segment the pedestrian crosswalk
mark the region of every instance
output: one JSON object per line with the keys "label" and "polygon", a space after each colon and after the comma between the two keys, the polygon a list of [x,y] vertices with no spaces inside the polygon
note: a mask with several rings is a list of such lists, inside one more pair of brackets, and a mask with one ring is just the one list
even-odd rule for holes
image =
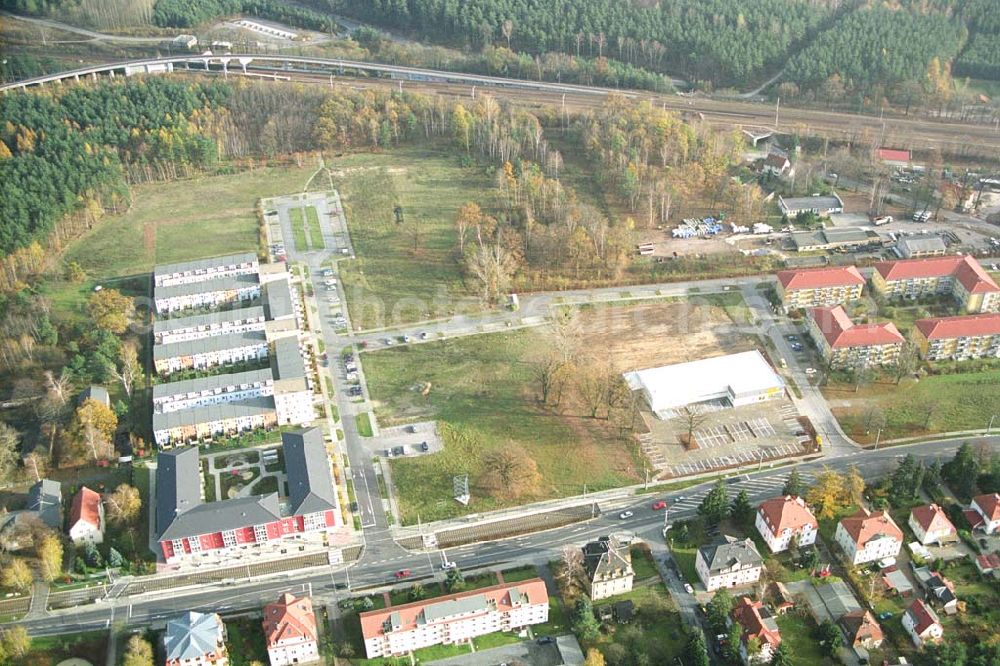
{"label": "pedestrian crosswalk", "polygon": [[[734,496],[744,489],[751,498],[757,496],[771,496],[780,494],[791,473],[789,472],[779,474],[756,477],[751,477],[732,484],[728,486],[730,496]],[[670,505],[671,511],[696,509],[708,493],[711,488],[704,488],[687,495],[682,490],[672,494],[684,498]],[[816,481],[813,473],[800,473],[800,477],[803,487],[807,487]]]}

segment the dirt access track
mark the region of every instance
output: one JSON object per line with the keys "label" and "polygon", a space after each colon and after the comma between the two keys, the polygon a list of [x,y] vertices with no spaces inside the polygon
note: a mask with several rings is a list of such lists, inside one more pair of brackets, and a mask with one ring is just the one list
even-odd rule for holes
{"label": "dirt access track", "polygon": [[724,308],[696,295],[683,300],[660,301],[632,304],[623,303],[591,306],[580,310],[577,316],[580,332],[582,350],[609,360],[621,372],[683,362],[754,349],[754,340],[741,332]]}

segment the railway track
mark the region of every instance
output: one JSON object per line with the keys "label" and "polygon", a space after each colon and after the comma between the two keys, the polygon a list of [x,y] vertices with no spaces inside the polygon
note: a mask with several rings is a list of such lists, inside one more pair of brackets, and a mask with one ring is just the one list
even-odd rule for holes
{"label": "railway track", "polygon": [[0,92],[69,80],[148,73],[195,72],[293,80],[321,85],[390,86],[416,91],[467,98],[485,90],[497,98],[528,106],[553,106],[575,111],[599,107],[611,95],[620,94],[633,100],[643,101],[717,125],[738,128],[761,127],[822,137],[849,143],[877,143],[921,150],[935,150],[950,157],[987,157],[995,161],[1000,153],[1000,120],[993,125],[946,122],[910,117],[876,117],[821,110],[783,108],[778,115],[772,107],[746,101],[717,99],[524,80],[373,63],[300,56],[246,54],[217,56],[205,54],[141,60],[97,65],[3,85]]}

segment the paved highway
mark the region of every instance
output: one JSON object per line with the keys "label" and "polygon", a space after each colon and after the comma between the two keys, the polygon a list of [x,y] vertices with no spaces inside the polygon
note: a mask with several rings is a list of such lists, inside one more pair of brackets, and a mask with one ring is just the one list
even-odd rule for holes
{"label": "paved highway", "polygon": [[[227,586],[204,586],[126,599],[119,599],[63,611],[53,611],[48,616],[20,621],[34,635],[66,633],[105,627],[109,620],[126,627],[139,627],[163,621],[168,616],[187,609],[233,612],[245,609],[257,609],[283,591],[310,587],[321,603],[335,602],[340,596],[361,594],[362,590],[378,591],[394,584],[393,572],[406,568],[413,572],[406,586],[418,579],[441,578],[439,554],[410,552],[400,549],[399,553],[376,561],[367,552],[361,561],[349,569],[339,566],[292,573],[262,581],[247,581]],[[650,510],[651,496],[633,498],[603,508],[605,513],[590,521],[544,532],[494,542],[474,544],[448,550],[447,557],[466,571],[546,562],[559,557],[560,549],[566,545],[578,545],[612,531],[628,530],[655,544],[662,544],[663,512]],[[926,461],[950,457],[962,442],[953,440],[842,455],[796,466],[807,485],[825,465],[842,472],[854,463],[868,480],[886,474],[905,453],[911,453]],[[745,488],[752,501],[756,502],[779,493],[790,472],[789,466],[750,474],[728,487],[732,497]],[[684,490],[656,496],[670,502],[669,522],[693,517],[700,502],[711,486],[710,481]],[[971,440],[986,443],[995,450],[1000,450],[1000,436]],[[619,520],[618,513],[627,509],[635,513],[631,519]]]}

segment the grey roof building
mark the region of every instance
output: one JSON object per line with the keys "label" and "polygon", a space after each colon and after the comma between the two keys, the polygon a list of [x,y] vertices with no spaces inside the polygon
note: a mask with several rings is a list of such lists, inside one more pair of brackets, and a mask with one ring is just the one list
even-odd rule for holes
{"label": "grey roof building", "polygon": [[239,253],[237,254],[225,255],[170,264],[165,264],[154,267],[154,285],[160,285],[163,280],[176,276],[186,275],[190,277],[204,276],[209,277],[215,272],[233,270],[242,265],[253,266],[259,262],[255,253]]}
{"label": "grey roof building", "polygon": [[326,451],[321,430],[316,427],[282,433],[282,444],[284,453],[290,504],[290,512],[294,515],[301,515],[337,509],[336,494],[331,477],[330,464]]}
{"label": "grey roof building", "polygon": [[160,452],[157,458],[156,481],[156,506],[155,513],[157,534],[162,534],[178,516],[200,505],[202,501],[202,488],[198,450],[194,447]]}
{"label": "grey roof building", "polygon": [[832,618],[838,621],[843,615],[862,609],[848,585],[842,581],[836,581],[832,583],[816,586],[815,590]]}
{"label": "grey roof building", "polygon": [[106,406],[110,407],[111,402],[109,393],[105,387],[97,385],[91,385],[82,391],[79,396],[78,400],[81,404],[88,399],[92,399],[97,401]]}
{"label": "grey roof building", "polygon": [[42,479],[31,487],[28,495],[27,510],[37,513],[39,519],[53,529],[61,531],[63,524],[62,503],[61,484],[57,481],[46,479]]}
{"label": "grey roof building", "polygon": [[915,258],[945,255],[947,248],[945,242],[940,236],[934,235],[922,235],[918,236],[904,236],[899,238],[896,243],[896,248],[903,258]]}
{"label": "grey roof building", "polygon": [[706,564],[710,574],[714,574],[732,569],[737,565],[742,567],[763,565],[763,560],[750,538],[740,540],[728,535],[724,535],[713,543],[699,548],[699,553]]}
{"label": "grey roof building", "polygon": [[259,286],[259,277],[252,273],[220,276],[196,282],[188,282],[157,287],[155,291],[155,298],[159,300],[201,294],[237,290]]}
{"label": "grey roof building", "polygon": [[154,433],[172,428],[244,418],[250,418],[275,412],[274,398],[270,396],[262,396],[243,400],[198,406],[165,413],[153,413],[153,429]]}
{"label": "grey roof building", "polygon": [[154,405],[172,397],[181,398],[189,394],[220,393],[230,387],[251,386],[257,384],[266,384],[272,382],[272,374],[270,369],[260,369],[236,373],[215,375],[180,381],[156,384],[153,388],[153,397]]}
{"label": "grey roof building", "polygon": [[253,307],[233,309],[190,316],[158,319],[154,323],[154,335],[159,336],[176,331],[191,329],[195,330],[246,321],[264,321],[264,307],[258,306]]}
{"label": "grey roof building", "polygon": [[291,286],[287,277],[269,282],[264,285],[264,290],[265,294],[264,303],[267,313],[268,320],[278,320],[294,316],[294,312],[293,298]]}
{"label": "grey roof building", "polygon": [[275,381],[301,378],[305,376],[305,365],[299,349],[299,345],[297,339],[293,337],[275,339],[273,346],[273,355],[271,359],[272,370]]}
{"label": "grey roof building", "polygon": [[225,635],[224,626],[219,615],[214,613],[207,614],[188,612],[168,619],[163,639],[167,662],[183,663],[189,660],[197,660],[192,663],[201,663],[205,657],[226,651],[223,641]]}
{"label": "grey roof building", "polygon": [[[160,542],[272,523],[283,516],[277,493],[203,503],[198,452],[195,447],[159,453],[156,480],[157,497],[156,528]],[[282,435],[290,497],[288,510],[283,515],[302,515],[337,508],[336,497],[321,432],[318,427],[286,433]]]}
{"label": "grey roof building", "polygon": [[248,331],[240,333],[235,333],[166,344],[154,345],[153,350],[154,361],[186,356],[191,356],[221,352],[227,350],[258,345],[267,345],[266,334],[262,331]]}

